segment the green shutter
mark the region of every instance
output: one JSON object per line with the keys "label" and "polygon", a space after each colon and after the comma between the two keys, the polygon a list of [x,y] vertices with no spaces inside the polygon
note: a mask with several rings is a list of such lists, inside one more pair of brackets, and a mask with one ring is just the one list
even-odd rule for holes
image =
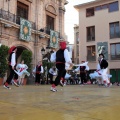
{"label": "green shutter", "polygon": [[117,70],[118,80],[116,81],[120,82],[120,69]]}
{"label": "green shutter", "polygon": [[116,70],[115,69],[112,69],[111,68],[110,73],[112,76],[110,79],[110,80],[112,83],[117,82],[116,79]]}

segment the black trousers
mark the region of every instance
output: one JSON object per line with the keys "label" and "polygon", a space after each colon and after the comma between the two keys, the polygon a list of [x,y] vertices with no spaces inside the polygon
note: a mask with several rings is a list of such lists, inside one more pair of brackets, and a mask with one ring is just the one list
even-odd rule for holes
{"label": "black trousers", "polygon": [[79,76],[81,77],[81,84],[86,83],[87,82],[86,75],[84,74]]}
{"label": "black trousers", "polygon": [[17,73],[13,72],[15,71],[13,70],[11,65],[9,65],[10,73],[10,74],[6,81],[9,85],[10,84],[12,80],[13,79],[17,80],[18,78],[18,77]]}
{"label": "black trousers", "polygon": [[53,75],[49,73],[50,83],[53,84],[54,84],[53,77]]}
{"label": "black trousers", "polygon": [[40,85],[40,82],[41,74],[36,74],[35,83],[39,83]]}
{"label": "black trousers", "polygon": [[60,64],[56,64],[56,68],[58,69],[58,74],[55,80],[55,81],[52,82],[55,84],[56,87],[60,82],[60,79],[65,77],[66,72],[65,65],[66,64],[64,64],[58,63]]}

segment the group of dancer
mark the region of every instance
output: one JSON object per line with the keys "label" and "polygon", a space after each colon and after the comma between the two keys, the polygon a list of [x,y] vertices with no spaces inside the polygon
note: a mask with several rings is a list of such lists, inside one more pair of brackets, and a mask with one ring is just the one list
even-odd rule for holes
{"label": "group of dancer", "polygon": [[20,84],[23,84],[23,82],[25,75],[29,76],[31,74],[27,71],[28,67],[25,63],[24,65],[24,60],[22,60],[20,64],[17,64],[16,54],[17,50],[17,47],[13,46],[9,49],[9,57],[8,61],[10,72],[10,73],[7,79],[4,83],[4,88],[11,89],[9,85],[10,83],[11,85],[11,81],[16,87],[19,87]]}
{"label": "group of dancer", "polygon": [[[59,45],[61,45],[60,46],[59,50],[55,50],[51,55],[50,61],[55,63],[55,67],[54,65],[49,71],[49,75],[50,79],[52,85],[50,89],[51,91],[55,92],[57,91],[56,87],[60,84],[62,87],[64,84],[65,80],[66,70],[71,66],[73,66],[73,64],[68,51],[66,47],[66,42],[62,41],[61,41]],[[7,85],[11,84],[12,79],[15,86],[19,87],[19,84],[23,84],[23,79],[25,76],[25,75],[29,76],[31,74],[26,70],[28,69],[27,65],[24,64],[24,60],[23,59],[20,65],[19,63],[16,67],[17,62],[16,59],[16,55],[17,47],[14,46],[10,48],[9,53],[9,62],[10,74],[5,83],[4,82],[4,87],[8,89],[12,89]],[[97,68],[95,72],[90,74],[91,79],[95,79],[98,81],[99,85],[102,84],[103,84],[107,87],[109,87],[111,85],[109,79],[110,75],[107,74],[107,72],[108,62],[104,59],[104,55],[101,53],[100,55],[99,53],[99,58]],[[82,61],[82,63],[78,65],[77,64],[78,68],[74,70],[75,72],[80,71],[81,84],[85,84],[83,83],[86,82],[86,71],[90,71],[89,70],[88,62]],[[33,71],[33,72],[35,76],[35,83],[36,85],[40,84],[40,81],[41,73],[45,72],[44,71],[41,60],[40,62],[38,62],[38,63]],[[18,85],[18,75],[20,79]]]}

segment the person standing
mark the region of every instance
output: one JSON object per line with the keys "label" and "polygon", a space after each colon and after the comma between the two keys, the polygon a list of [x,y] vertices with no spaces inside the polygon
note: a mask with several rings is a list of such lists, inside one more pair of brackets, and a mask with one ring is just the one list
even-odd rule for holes
{"label": "person standing", "polygon": [[77,71],[75,72],[80,71],[80,75],[81,81],[80,85],[84,85],[84,83],[87,83],[86,74],[87,71],[89,71],[89,68],[87,64],[89,62],[82,61],[82,65],[81,63],[78,68],[74,70]]}
{"label": "person standing", "polygon": [[66,42],[62,41],[60,43],[60,49],[58,51],[51,54],[51,60],[50,58],[51,62],[55,62],[56,63],[56,67],[58,71],[58,74],[53,84],[52,83],[52,87],[51,87],[53,92],[54,92],[58,91],[56,89],[56,87],[59,83],[63,88],[64,83],[64,79],[66,72],[66,65],[67,63],[67,67],[72,64],[72,61],[71,61],[69,53],[67,49],[66,48]]}
{"label": "person standing", "polygon": [[10,53],[8,61],[9,63],[10,74],[7,79],[5,83],[4,84],[4,88],[10,89],[12,89],[8,86],[11,82],[13,78],[13,82],[15,86],[19,87],[19,85],[17,83],[18,76],[16,72],[14,71],[16,68],[15,69],[17,61],[16,58],[17,47],[13,46],[9,49],[9,55]]}
{"label": "person standing", "polygon": [[35,85],[39,85],[40,83],[41,73],[45,72],[44,71],[43,69],[42,62],[40,60],[33,71],[34,74],[35,72]]}

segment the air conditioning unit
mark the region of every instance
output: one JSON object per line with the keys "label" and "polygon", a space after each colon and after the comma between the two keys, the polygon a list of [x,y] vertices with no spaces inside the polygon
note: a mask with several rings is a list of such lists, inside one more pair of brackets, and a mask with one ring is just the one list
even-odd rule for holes
{"label": "air conditioning unit", "polygon": [[11,28],[13,26],[9,24],[5,24],[4,27],[7,28]]}

